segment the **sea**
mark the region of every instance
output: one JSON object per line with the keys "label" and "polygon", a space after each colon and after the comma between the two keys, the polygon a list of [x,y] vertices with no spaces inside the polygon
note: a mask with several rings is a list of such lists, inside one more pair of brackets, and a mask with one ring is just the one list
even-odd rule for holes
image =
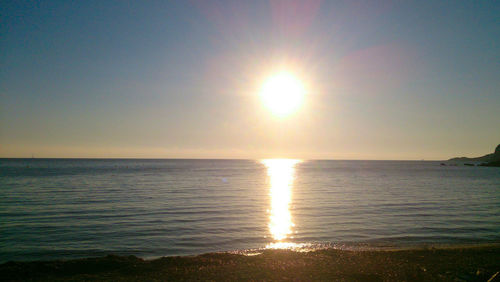
{"label": "sea", "polygon": [[0,262],[63,259],[103,256],[109,254],[154,258],[164,256],[193,255],[211,252],[237,252],[254,254],[266,249],[290,249],[301,251],[322,248],[398,248],[422,246],[500,243],[500,168],[441,164],[433,161],[378,161],[270,159],[266,160],[132,159],[0,159]]}

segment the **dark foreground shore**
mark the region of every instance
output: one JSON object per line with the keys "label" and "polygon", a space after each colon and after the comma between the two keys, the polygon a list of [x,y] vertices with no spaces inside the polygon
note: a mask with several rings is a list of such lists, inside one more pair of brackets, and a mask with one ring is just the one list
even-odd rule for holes
{"label": "dark foreground shore", "polygon": [[[62,261],[10,262],[0,265],[0,276],[3,281],[33,281],[95,281],[120,281],[217,280],[298,280],[302,281],[323,280],[362,281],[400,281],[404,280],[417,281],[489,281],[500,269],[500,246],[487,246],[460,248],[423,249],[402,250],[352,251],[330,249],[304,253],[282,250],[267,250],[256,256],[248,256],[225,253],[213,253],[190,257],[168,257],[152,260],[145,260],[132,256],[112,256]],[[500,281],[499,273],[492,281]]]}

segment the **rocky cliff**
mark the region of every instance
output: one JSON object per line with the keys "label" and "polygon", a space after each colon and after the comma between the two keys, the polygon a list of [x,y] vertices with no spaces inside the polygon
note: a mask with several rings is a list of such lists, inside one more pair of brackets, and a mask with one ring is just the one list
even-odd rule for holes
{"label": "rocky cliff", "polygon": [[495,149],[493,153],[485,155],[480,157],[472,158],[464,157],[460,157],[449,159],[449,161],[460,162],[480,162],[487,166],[498,166],[500,163],[500,143]]}

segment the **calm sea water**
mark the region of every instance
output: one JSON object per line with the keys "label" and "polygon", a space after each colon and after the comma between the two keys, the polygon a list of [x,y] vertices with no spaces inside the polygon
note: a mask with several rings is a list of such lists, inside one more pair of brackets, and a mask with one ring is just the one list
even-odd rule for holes
{"label": "calm sea water", "polygon": [[0,159],[0,262],[11,260],[33,260],[98,256],[110,253],[146,257],[199,254],[208,252],[268,248],[316,246],[410,246],[425,244],[491,243],[500,241],[500,169],[487,167],[440,166],[439,162],[389,161],[201,160],[164,160]]}

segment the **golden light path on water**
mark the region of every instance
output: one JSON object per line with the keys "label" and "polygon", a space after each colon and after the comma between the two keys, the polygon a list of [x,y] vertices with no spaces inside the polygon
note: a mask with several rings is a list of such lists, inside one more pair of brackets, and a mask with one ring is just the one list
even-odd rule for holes
{"label": "golden light path on water", "polygon": [[266,246],[266,248],[281,249],[292,249],[300,246],[298,244],[286,241],[290,236],[292,234],[294,225],[290,211],[290,206],[292,198],[292,191],[295,174],[295,167],[301,160],[289,159],[267,159],[260,161],[266,166],[269,179],[270,199],[271,206],[269,212],[269,230],[274,240],[274,241]]}

